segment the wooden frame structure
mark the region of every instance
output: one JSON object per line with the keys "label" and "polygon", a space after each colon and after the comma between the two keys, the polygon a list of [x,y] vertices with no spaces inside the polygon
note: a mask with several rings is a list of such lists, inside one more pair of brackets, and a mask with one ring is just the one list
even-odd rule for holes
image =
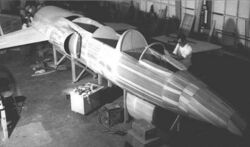
{"label": "wooden frame structure", "polygon": [[[71,64],[72,80],[73,83],[77,82],[86,71],[91,72],[89,73],[93,74],[93,72],[89,70],[85,64],[80,61],[82,60],[77,60],[77,59],[71,56],[66,53],[62,52],[59,48],[58,50],[56,45],[53,45],[53,53],[54,63],[54,67],[56,70],[58,66],[67,58],[70,60]],[[82,68],[82,69],[78,75],[76,72],[76,65],[81,68]],[[62,56],[60,59],[58,59],[57,52],[63,55]]]}

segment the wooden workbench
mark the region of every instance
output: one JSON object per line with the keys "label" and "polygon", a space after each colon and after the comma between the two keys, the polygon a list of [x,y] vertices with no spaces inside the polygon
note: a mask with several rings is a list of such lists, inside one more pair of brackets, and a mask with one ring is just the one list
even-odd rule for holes
{"label": "wooden workbench", "polygon": [[[219,45],[217,45],[209,42],[197,40],[192,38],[187,38],[188,43],[190,44],[193,50],[193,53],[196,53],[210,51],[217,50],[223,48]],[[159,36],[153,37],[154,40],[168,44],[174,46],[177,44],[177,38],[174,36],[170,36],[163,35]]]}

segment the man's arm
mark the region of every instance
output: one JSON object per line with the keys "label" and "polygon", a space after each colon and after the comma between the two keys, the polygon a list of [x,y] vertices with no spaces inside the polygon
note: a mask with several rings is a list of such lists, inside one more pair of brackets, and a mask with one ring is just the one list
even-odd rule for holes
{"label": "man's arm", "polygon": [[172,55],[170,56],[177,60],[180,60],[185,59],[181,56],[177,55],[177,53],[179,49],[180,46],[178,42],[173,52],[169,55]]}
{"label": "man's arm", "polygon": [[173,52],[172,53],[176,55],[179,48],[179,44],[178,42]]}
{"label": "man's arm", "polygon": [[171,56],[172,57],[177,60],[180,60],[185,59],[183,57],[172,53]]}

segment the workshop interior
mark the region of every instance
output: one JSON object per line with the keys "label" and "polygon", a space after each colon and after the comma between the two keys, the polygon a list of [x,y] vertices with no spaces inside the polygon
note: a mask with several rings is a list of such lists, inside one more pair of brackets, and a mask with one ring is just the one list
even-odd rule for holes
{"label": "workshop interior", "polygon": [[250,1],[244,0],[77,0],[0,0],[0,132],[0,146],[7,147],[250,147],[250,131],[249,127],[250,117],[250,95],[249,91],[250,83]]}

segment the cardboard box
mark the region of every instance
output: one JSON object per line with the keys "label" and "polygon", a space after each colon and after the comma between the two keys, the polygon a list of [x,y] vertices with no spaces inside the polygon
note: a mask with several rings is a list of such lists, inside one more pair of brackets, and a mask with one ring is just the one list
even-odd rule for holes
{"label": "cardboard box", "polygon": [[74,90],[70,92],[71,108],[72,111],[85,115],[96,109],[101,106],[101,102],[100,98],[102,94],[102,89],[105,87],[101,86],[91,83],[86,83],[86,84],[82,86],[85,87],[85,88],[89,86],[92,87],[90,86],[94,87],[91,91],[87,91],[82,93],[79,93],[79,87],[75,88]]}

